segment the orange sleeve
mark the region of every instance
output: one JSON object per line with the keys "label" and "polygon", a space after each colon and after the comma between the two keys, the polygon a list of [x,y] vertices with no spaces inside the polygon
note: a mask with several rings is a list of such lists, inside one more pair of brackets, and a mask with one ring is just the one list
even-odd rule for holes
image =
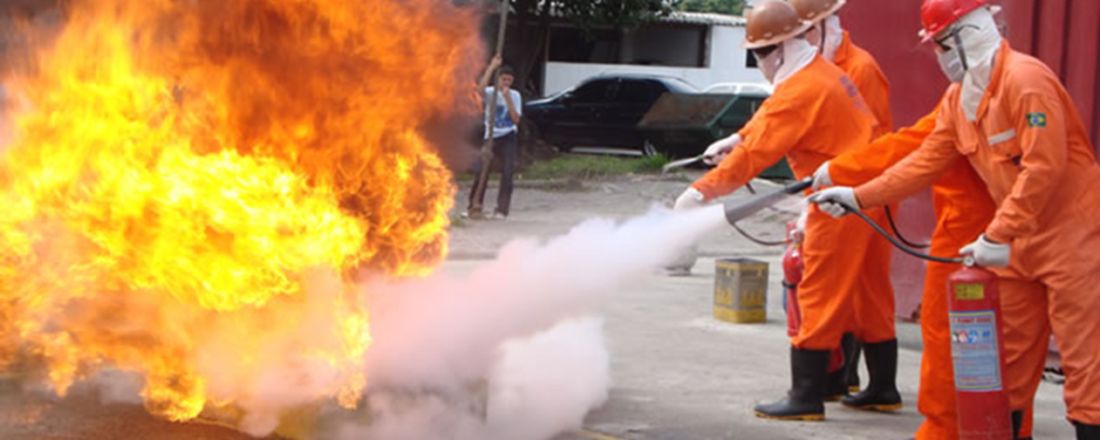
{"label": "orange sleeve", "polygon": [[856,197],[862,207],[866,209],[895,203],[929,186],[962,155],[956,149],[953,122],[948,112],[940,112],[937,118],[935,129],[928,136],[918,149],[887,170],[884,174],[855,189]]}
{"label": "orange sleeve", "polygon": [[703,194],[707,201],[727,194],[746,183],[761,172],[776,163],[791,149],[797,145],[807,129],[809,123],[814,120],[808,104],[796,102],[789,97],[776,94],[766,100],[762,106],[746,126],[739,132],[744,139],[719,165],[694,182],[692,186]]}
{"label": "orange sleeve", "polygon": [[834,185],[852,186],[864,183],[883,173],[887,169],[917,149],[935,128],[936,120],[938,111],[934,111],[921,119],[914,125],[880,137],[868,144],[840,155],[829,162],[829,173]]}
{"label": "orange sleeve", "polygon": [[1021,154],[1018,158],[1020,171],[1013,184],[1011,191],[1001,204],[992,222],[986,230],[986,235],[993,241],[1008,243],[1016,238],[1034,233],[1038,227],[1036,220],[1047,204],[1060,179],[1060,173],[1064,170],[1067,159],[1067,134],[1066,113],[1056,98],[1057,92],[1052,90],[1048,94],[1030,93],[1015,101],[1017,106],[1013,114],[1017,116],[1016,130],[1020,137]]}

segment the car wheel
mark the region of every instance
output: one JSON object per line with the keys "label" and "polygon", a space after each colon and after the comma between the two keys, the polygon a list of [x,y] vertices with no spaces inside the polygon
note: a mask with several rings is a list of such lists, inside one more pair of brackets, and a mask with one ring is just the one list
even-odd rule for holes
{"label": "car wheel", "polygon": [[644,143],[641,151],[643,156],[648,157],[657,155],[659,153],[655,144],[651,140],[645,139]]}

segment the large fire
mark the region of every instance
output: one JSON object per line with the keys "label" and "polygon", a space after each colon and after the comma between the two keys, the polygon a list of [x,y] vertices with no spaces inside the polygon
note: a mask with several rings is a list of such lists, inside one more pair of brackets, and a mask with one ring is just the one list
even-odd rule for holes
{"label": "large fire", "polygon": [[261,407],[273,387],[311,390],[304,399],[333,397],[353,406],[364,388],[363,355],[371,340],[367,310],[351,279],[360,268],[399,277],[425,273],[444,256],[452,188],[449,174],[420,129],[426,122],[466,105],[481,50],[472,13],[442,0],[78,0],[67,3],[63,29],[30,66],[6,82],[10,94],[20,97],[13,137],[0,158],[0,368],[40,369],[59,394],[75,382],[108,366],[144,376],[142,396],[150,412],[174,420],[192,419],[208,406]]}

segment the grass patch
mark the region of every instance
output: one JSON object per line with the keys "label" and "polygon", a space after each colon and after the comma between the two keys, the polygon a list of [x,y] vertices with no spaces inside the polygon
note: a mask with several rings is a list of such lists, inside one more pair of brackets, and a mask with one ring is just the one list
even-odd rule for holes
{"label": "grass patch", "polygon": [[523,178],[530,180],[557,179],[577,179],[584,180],[631,174],[655,174],[660,172],[662,166],[669,162],[669,157],[662,155],[637,158],[627,158],[610,156],[567,154],[549,160],[541,161],[535,163],[522,172]]}

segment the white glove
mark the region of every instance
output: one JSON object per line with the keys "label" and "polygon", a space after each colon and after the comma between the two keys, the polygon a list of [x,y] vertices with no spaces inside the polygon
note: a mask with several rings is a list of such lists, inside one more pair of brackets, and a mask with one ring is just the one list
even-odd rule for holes
{"label": "white glove", "polygon": [[992,242],[983,234],[975,241],[965,246],[959,250],[959,255],[971,256],[978,265],[985,267],[1008,267],[1010,260],[1010,244],[1005,244]]}
{"label": "white glove", "polygon": [[717,165],[743,140],[739,134],[735,134],[726,138],[716,141],[708,146],[703,155],[703,162],[709,165]]}
{"label": "white glove", "polygon": [[676,200],[674,206],[675,211],[699,208],[704,206],[705,197],[703,194],[693,187],[688,187]]}
{"label": "white glove", "polygon": [[829,215],[835,218],[840,218],[848,213],[846,207],[856,210],[860,210],[861,208],[855,196],[854,189],[850,187],[831,187],[810,196],[809,201],[817,204],[820,209]]}
{"label": "white glove", "polygon": [[827,160],[814,172],[813,177],[812,189],[816,191],[822,188],[832,186],[833,184],[829,170],[830,164]]}
{"label": "white glove", "polygon": [[[691,269],[695,263],[697,258],[696,246],[694,244],[683,249],[676,250],[676,255],[673,260],[665,267],[666,273],[671,276],[683,276],[690,275]],[[693,187],[688,187],[676,200],[674,206],[674,210],[679,211],[696,209],[705,206],[705,196]]]}

